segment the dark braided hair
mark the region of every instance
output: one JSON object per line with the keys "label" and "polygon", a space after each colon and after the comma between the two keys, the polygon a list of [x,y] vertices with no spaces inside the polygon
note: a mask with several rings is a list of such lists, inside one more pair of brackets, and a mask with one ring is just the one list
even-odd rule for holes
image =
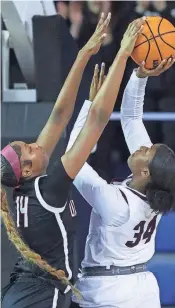
{"label": "dark braided hair", "polygon": [[157,213],[165,214],[166,212],[175,210],[175,154],[170,148],[165,145],[161,145],[149,165],[151,180],[147,185],[146,190],[146,195],[151,208]]}

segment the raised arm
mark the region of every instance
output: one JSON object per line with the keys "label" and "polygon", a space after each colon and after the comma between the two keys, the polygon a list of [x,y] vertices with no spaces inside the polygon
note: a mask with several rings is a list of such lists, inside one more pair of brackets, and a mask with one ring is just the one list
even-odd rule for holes
{"label": "raised arm", "polygon": [[121,44],[121,47],[113,63],[106,79],[97,95],[94,100],[94,102],[90,109],[87,120],[84,126],[72,147],[62,158],[62,162],[66,171],[71,178],[75,178],[75,177],[84,164],[88,157],[91,151],[101,135],[109,119],[113,109],[118,93],[123,76],[127,61],[133,49],[138,35],[142,29],[142,26],[144,22],[144,19],[139,19],[130,24],[125,34]]}
{"label": "raised arm", "polygon": [[123,96],[121,108],[121,123],[125,139],[130,152],[133,153],[143,145],[147,146],[151,146],[151,141],[149,137],[145,127],[143,123],[143,107],[144,101],[145,89],[147,82],[147,78],[138,78],[136,74],[136,70],[134,70],[126,87]]}
{"label": "raised arm", "polygon": [[[99,214],[103,220],[105,224],[108,224],[118,226],[122,224],[127,221],[128,208],[126,203],[118,187],[110,185],[98,175],[88,163],[85,163],[74,180],[74,184],[80,193],[84,198],[95,210]],[[93,102],[86,100],[80,112],[72,130],[68,144],[67,151],[71,148],[80,132],[86,121],[88,114],[90,108]],[[97,93],[103,82],[103,77],[104,67],[103,65],[101,71],[100,75],[101,77],[98,81],[98,67],[96,66],[93,79],[91,86],[90,97],[89,97],[92,101]]]}
{"label": "raised arm", "polygon": [[80,51],[73,65],[69,74],[59,95],[56,102],[52,112],[45,126],[39,136],[37,140],[37,144],[42,147],[49,157],[52,153],[57,143],[72,115],[79,87],[82,77],[85,68],[91,56],[97,53],[103,41],[106,36],[105,32],[111,17],[110,12],[105,20],[103,12],[101,18],[98,24],[95,32],[88,42]]}
{"label": "raised arm", "polygon": [[144,103],[145,89],[147,82],[148,76],[159,76],[163,72],[169,68],[173,63],[173,59],[168,60],[170,61],[165,60],[154,70],[149,71],[144,68],[144,63],[142,63],[139,69],[133,71],[129,81],[124,92],[121,108],[121,123],[126,142],[130,152],[132,154],[142,146],[151,147],[152,144],[145,127],[143,123],[143,109]]}
{"label": "raised arm", "polygon": [[73,128],[72,132],[71,132],[69,140],[66,151],[67,153],[69,149],[70,150],[77,138],[83,127],[84,126],[88,116],[89,111],[94,100],[103,83],[106,78],[105,73],[105,63],[102,63],[100,73],[99,72],[99,68],[98,64],[96,65],[95,66],[94,73],[91,84],[90,89],[89,96],[89,100],[86,100],[83,105],[78,116]]}

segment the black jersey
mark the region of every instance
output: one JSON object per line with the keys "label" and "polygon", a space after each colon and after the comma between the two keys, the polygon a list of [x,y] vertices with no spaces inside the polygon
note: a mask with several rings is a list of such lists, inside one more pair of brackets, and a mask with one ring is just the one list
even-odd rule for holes
{"label": "black jersey", "polygon": [[[76,227],[77,221],[76,217],[77,215],[74,203],[71,197],[70,191],[73,180],[69,178],[63,166],[61,160],[54,169],[54,174],[38,177],[26,182],[14,191],[14,205],[15,203],[14,219],[17,228],[21,236],[27,245],[51,265],[57,269],[63,270],[70,281],[74,281],[74,277],[72,277],[78,273],[73,273],[73,266],[75,243]],[[63,290],[65,287],[62,286],[57,278],[47,272],[42,270],[34,264],[29,262],[22,258],[15,267],[15,273],[28,273],[49,280],[58,288]]]}

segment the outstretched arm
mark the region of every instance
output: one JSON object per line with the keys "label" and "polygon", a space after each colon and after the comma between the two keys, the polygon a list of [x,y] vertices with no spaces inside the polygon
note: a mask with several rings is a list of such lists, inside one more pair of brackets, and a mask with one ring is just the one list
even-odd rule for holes
{"label": "outstretched arm", "polygon": [[[85,163],[74,180],[74,184],[80,193],[85,199],[96,211],[100,215],[106,225],[107,224],[118,226],[126,222],[128,217],[128,207],[118,187],[110,185],[98,175],[88,163]],[[95,67],[93,79],[91,85],[89,99],[85,101],[72,130],[68,144],[67,151],[71,148],[80,132],[86,121],[88,114],[90,108],[93,103],[92,102],[97,94],[103,83],[105,78],[104,73],[104,64],[102,64],[101,71],[98,78],[98,65]]]}
{"label": "outstretched arm", "polygon": [[124,92],[123,97],[121,108],[121,123],[125,139],[130,152],[133,153],[142,146],[146,146],[151,147],[151,141],[149,137],[145,127],[143,123],[143,107],[144,101],[145,89],[147,82],[147,78],[138,78],[136,74],[136,70],[134,70],[126,87]]}
{"label": "outstretched arm", "polygon": [[124,92],[121,108],[121,123],[126,142],[130,152],[132,154],[142,146],[151,147],[152,144],[145,127],[143,123],[143,109],[144,103],[145,89],[147,82],[148,76],[157,76],[169,68],[173,63],[173,59],[168,60],[170,61],[165,60],[154,70],[149,71],[144,68],[144,64],[143,62],[139,69],[133,71],[129,81]]}
{"label": "outstretched arm", "polygon": [[134,47],[138,35],[142,29],[142,26],[144,22],[144,19],[139,19],[130,24],[125,34],[121,44],[121,47],[113,63],[106,79],[97,95],[94,100],[94,102],[90,109],[87,120],[83,128],[77,138],[71,149],[62,157],[62,162],[68,175],[72,178],[74,178],[82,167],[87,159],[91,151],[101,135],[109,119],[113,109],[118,93],[123,76],[127,61]]}
{"label": "outstretched arm", "polygon": [[99,72],[99,68],[98,64],[96,65],[95,66],[94,73],[91,84],[90,89],[89,96],[89,100],[86,100],[83,105],[78,116],[71,133],[70,136],[66,151],[67,153],[69,149],[70,150],[77,138],[83,127],[84,126],[88,116],[89,111],[94,100],[103,83],[106,78],[105,73],[105,63],[102,63],[100,73]]}
{"label": "outstretched arm", "polygon": [[39,136],[37,140],[37,144],[41,146],[45,151],[49,157],[50,157],[55,147],[71,117],[73,112],[76,99],[79,87],[82,77],[85,68],[91,56],[98,52],[103,41],[106,36],[105,32],[111,17],[110,12],[105,20],[104,17],[104,13],[102,13],[101,18],[98,24],[95,32],[87,43],[78,54],[76,59],[60,93],[58,97],[52,112],[45,126]]}

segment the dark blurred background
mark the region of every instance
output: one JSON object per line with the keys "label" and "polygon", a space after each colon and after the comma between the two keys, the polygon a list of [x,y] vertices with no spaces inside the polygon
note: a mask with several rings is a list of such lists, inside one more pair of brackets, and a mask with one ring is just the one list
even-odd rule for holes
{"label": "dark blurred background", "polygon": [[[90,62],[97,63],[106,62],[107,71],[112,63],[118,49],[124,32],[129,22],[136,18],[143,16],[160,15],[166,18],[175,25],[175,1],[55,1],[54,5],[57,13],[63,17],[68,28],[77,45],[77,50],[83,47],[94,31],[101,11],[103,11],[107,14],[110,10],[112,13],[112,20],[108,32],[108,36],[97,56]],[[91,158],[91,162],[94,168],[107,179],[109,180],[116,175],[116,165],[118,171],[118,163],[121,164],[125,163],[128,153],[118,121],[110,121],[98,144],[97,151]],[[148,82],[145,103],[145,111],[168,112],[175,112],[175,67],[174,67],[159,77],[151,78]],[[148,121],[146,125],[153,142],[164,142],[175,150],[175,139],[173,133],[175,126],[174,122],[152,122]],[[10,74],[9,87],[13,88],[14,84],[25,82],[13,49],[10,49]],[[115,111],[119,111],[124,88],[134,67],[137,65],[130,59],[128,63],[118,98],[115,107]],[[67,46],[65,60],[63,63],[64,67],[58,70],[65,70],[61,74],[65,76],[77,52]],[[35,58],[37,70],[36,77],[40,78],[42,61],[44,61],[44,55],[40,55],[38,50]],[[42,37],[38,40],[41,25],[35,25],[34,42],[37,47],[41,44]],[[92,66],[86,75],[87,80],[86,88],[88,89],[89,83],[92,76]],[[46,100],[52,100],[56,95],[52,93],[50,96],[46,86],[47,95]],[[46,44],[52,44],[51,38],[47,38]],[[59,59],[55,59],[53,65],[58,63]],[[62,81],[59,82],[61,86],[64,76],[61,76]],[[38,91],[44,93],[44,88]],[[58,57],[62,58],[63,56],[58,53]],[[36,80],[36,84],[39,85],[40,81]],[[57,86],[55,88],[56,94],[58,91]],[[3,22],[3,29],[6,28]],[[61,35],[58,28],[58,35]],[[47,74],[46,82],[49,79]],[[45,74],[43,66],[42,72]],[[87,89],[85,94],[86,96],[88,92]],[[49,22],[45,24],[48,27]],[[69,58],[69,64],[66,63]],[[52,74],[51,68],[49,73]],[[104,163],[108,160],[108,164]],[[44,97],[41,97],[42,102]]]}
{"label": "dark blurred background", "polygon": [[[153,16],[160,15],[172,22],[175,26],[175,2],[173,1],[111,1],[71,1],[63,2],[59,1],[55,3],[58,13],[64,17],[69,27],[71,33],[76,41],[79,48],[81,48],[93,33],[99,17],[99,13],[103,11],[106,13],[112,11],[112,20],[108,30],[108,36],[99,54],[99,62],[105,62],[108,69],[111,65],[118,49],[124,32],[127,27],[128,23],[137,18],[143,16]],[[93,156],[91,161],[95,169],[103,175],[108,180],[116,176],[116,167],[118,163],[120,164],[125,162],[128,155],[119,123],[115,121],[109,123],[98,145],[97,151]],[[163,112],[175,111],[175,86],[175,66],[171,70],[157,78],[153,78],[148,81],[147,92],[145,103],[145,111],[165,111]],[[153,142],[165,142],[175,150],[175,139],[172,132],[175,127],[174,123],[158,123],[146,123],[147,128]],[[131,59],[128,64],[117,101],[115,107],[115,111],[119,111],[121,101],[124,88],[135,65]]]}

